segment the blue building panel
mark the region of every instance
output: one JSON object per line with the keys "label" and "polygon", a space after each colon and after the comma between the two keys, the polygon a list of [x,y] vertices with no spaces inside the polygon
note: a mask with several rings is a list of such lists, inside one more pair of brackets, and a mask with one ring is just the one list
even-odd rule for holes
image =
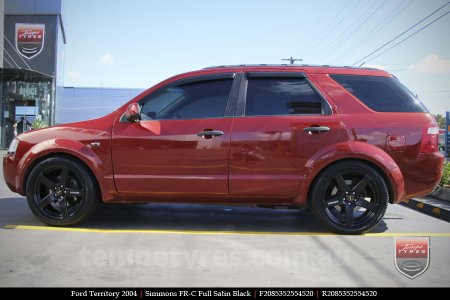
{"label": "blue building panel", "polygon": [[109,88],[72,87],[64,87],[62,100],[56,111],[56,123],[60,124],[81,121],[101,117],[110,113],[145,90],[143,89]]}

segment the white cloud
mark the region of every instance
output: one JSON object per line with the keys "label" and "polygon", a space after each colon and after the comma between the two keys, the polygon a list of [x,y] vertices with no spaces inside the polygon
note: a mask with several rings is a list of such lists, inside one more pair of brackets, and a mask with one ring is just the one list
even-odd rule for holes
{"label": "white cloud", "polygon": [[80,72],[76,71],[69,71],[68,74],[69,77],[74,79],[78,79],[82,77],[82,74]]}
{"label": "white cloud", "polygon": [[103,54],[100,58],[99,61],[101,64],[110,65],[114,63],[114,61],[112,55],[108,53]]}
{"label": "white cloud", "polygon": [[442,59],[437,55],[435,54],[431,54],[426,57],[420,60],[418,63],[414,64],[408,66],[408,71],[422,71],[428,73],[446,73],[450,72],[450,60]]}
{"label": "white cloud", "polygon": [[386,67],[382,65],[366,64],[361,67],[372,68],[382,70],[386,70]]}

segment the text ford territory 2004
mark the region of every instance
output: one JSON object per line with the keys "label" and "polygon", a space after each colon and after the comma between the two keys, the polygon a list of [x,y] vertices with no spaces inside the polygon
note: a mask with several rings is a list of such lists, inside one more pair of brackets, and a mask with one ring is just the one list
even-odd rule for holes
{"label": "text ford territory 2004", "polygon": [[82,222],[91,214],[98,203],[189,203],[266,206],[309,207],[325,226],[338,233],[357,234],[368,231],[378,224],[385,213],[388,203],[397,203],[411,197],[426,195],[436,187],[442,173],[444,158],[438,151],[438,128],[434,118],[417,98],[391,74],[377,69],[318,66],[294,66],[242,65],[214,67],[175,76],[152,87],[110,114],[99,119],[50,127],[21,134],[12,143],[3,161],[4,179],[11,190],[27,197],[31,210],[41,221],[54,226],[69,226]]}

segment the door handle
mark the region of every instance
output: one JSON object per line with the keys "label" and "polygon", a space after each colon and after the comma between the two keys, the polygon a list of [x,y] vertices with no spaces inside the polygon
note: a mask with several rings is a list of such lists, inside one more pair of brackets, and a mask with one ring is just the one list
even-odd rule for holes
{"label": "door handle", "polygon": [[216,136],[220,136],[224,134],[224,132],[219,130],[205,130],[196,134],[199,136],[208,139]]}
{"label": "door handle", "polygon": [[311,134],[314,133],[319,133],[326,132],[330,131],[330,128],[325,126],[313,126],[311,127],[307,127],[303,129],[303,131]]}

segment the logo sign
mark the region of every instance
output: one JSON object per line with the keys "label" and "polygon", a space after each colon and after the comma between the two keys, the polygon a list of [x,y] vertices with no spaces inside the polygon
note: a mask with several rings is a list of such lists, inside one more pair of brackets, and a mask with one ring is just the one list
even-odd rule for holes
{"label": "logo sign", "polygon": [[17,23],[15,27],[15,37],[16,42],[15,46],[19,54],[28,59],[31,59],[35,57],[40,54],[44,46],[45,28],[45,24],[37,24]]}
{"label": "logo sign", "polygon": [[397,270],[402,274],[411,279],[412,279],[420,275],[426,271],[429,265],[430,258],[429,253],[429,238],[428,237],[424,238],[395,238],[395,262]]}

